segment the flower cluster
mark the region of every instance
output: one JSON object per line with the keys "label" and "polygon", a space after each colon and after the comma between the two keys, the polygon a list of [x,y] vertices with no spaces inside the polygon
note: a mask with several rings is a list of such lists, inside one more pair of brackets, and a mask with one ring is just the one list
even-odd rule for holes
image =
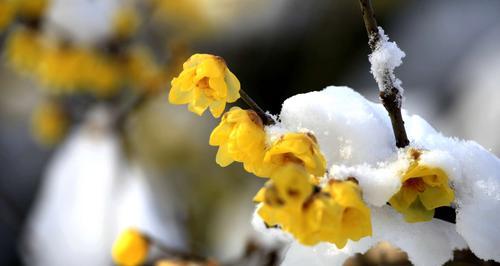
{"label": "flower cluster", "polygon": [[[371,211],[363,199],[362,189],[354,175],[350,178],[329,176],[326,171],[326,160],[313,133],[306,132],[290,132],[286,129],[278,135],[269,136],[260,110],[245,110],[238,107],[233,107],[223,115],[220,123],[211,134],[209,144],[218,147],[216,161],[222,168],[234,162],[241,162],[245,170],[260,177],[270,178],[253,199],[258,204],[257,213],[268,226],[278,228],[293,235],[296,240],[305,245],[314,245],[321,242],[333,243],[339,248],[343,248],[349,240],[356,241],[372,235]],[[204,54],[196,54],[187,61],[181,74],[173,80],[169,100],[175,104],[189,104],[189,110],[201,115],[208,107],[216,118],[224,111],[225,104],[237,100],[239,96],[240,84],[220,57]],[[400,173],[399,190],[390,198],[389,203],[393,208],[402,214],[407,222],[420,222],[432,220],[436,207],[449,206],[454,199],[454,191],[450,188],[447,173],[442,168],[426,166],[417,156],[423,152],[413,149],[408,149],[409,159],[408,167]]]}
{"label": "flower cluster", "polygon": [[[254,200],[259,203],[257,212],[267,225],[278,227],[291,234],[300,242],[309,245],[324,241],[331,242],[342,248],[349,239],[356,240],[371,235],[370,211],[362,199],[361,190],[355,181],[338,181],[332,180],[320,186],[318,180],[324,178],[326,171],[326,160],[314,135],[308,132],[288,132],[271,141],[266,132],[264,122],[256,111],[233,107],[223,115],[220,123],[211,134],[209,144],[219,147],[215,161],[223,168],[234,162],[241,162],[245,170],[260,177],[269,178],[264,187],[259,191]],[[188,109],[200,115],[209,107],[215,117],[220,116],[227,102],[233,102],[239,98],[240,84],[220,57],[204,54],[196,54],[185,63],[183,72],[173,80],[169,100],[175,104],[190,104]]]}

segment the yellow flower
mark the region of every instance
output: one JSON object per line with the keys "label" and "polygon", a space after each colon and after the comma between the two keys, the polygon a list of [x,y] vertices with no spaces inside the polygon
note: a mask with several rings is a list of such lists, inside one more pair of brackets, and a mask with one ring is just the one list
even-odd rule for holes
{"label": "yellow flower", "polygon": [[291,161],[303,164],[309,173],[315,176],[319,177],[324,175],[326,170],[326,160],[321,152],[314,136],[308,133],[287,133],[277,140],[272,145],[266,153],[264,159],[264,164],[270,164],[275,167],[279,167],[284,164]]}
{"label": "yellow flower", "polygon": [[445,206],[449,206],[454,199],[454,192],[450,187],[448,177],[445,171],[439,168],[426,166],[417,161],[413,161],[402,177],[402,185],[400,190],[391,198],[389,202],[394,209],[403,214],[406,222],[418,222],[429,221],[434,217],[435,208]]}
{"label": "yellow flower", "polygon": [[326,241],[335,243],[340,248],[344,247],[348,239],[356,241],[372,234],[371,219],[370,210],[363,201],[361,196],[361,192],[358,184],[352,181],[330,181],[323,191],[329,194],[332,200],[341,207],[339,233],[338,235],[331,235],[326,237]]}
{"label": "yellow flower", "polygon": [[9,25],[14,17],[15,11],[14,1],[12,0],[1,0],[0,3],[0,33]]}
{"label": "yellow flower", "polygon": [[262,161],[264,157],[265,149],[265,142],[266,136],[263,124],[259,116],[253,110],[243,110],[238,107],[234,107],[224,114],[220,123],[213,131],[210,137],[209,144],[213,146],[219,146],[216,158],[216,162],[223,167],[227,166],[234,161],[242,162],[246,170],[259,176],[263,176],[263,170]]}
{"label": "yellow flower", "polygon": [[265,222],[269,225],[279,225],[286,231],[290,231],[290,228],[301,214],[303,204],[313,191],[313,186],[309,181],[309,175],[305,170],[303,166],[295,163],[288,163],[273,173],[271,180],[267,182],[264,188],[260,190],[254,198],[254,201],[264,203],[259,209],[258,213]]}
{"label": "yellow flower", "polygon": [[49,102],[40,105],[36,109],[33,116],[32,121],[32,129],[33,133],[36,138],[41,144],[49,146],[55,144],[60,141],[67,131],[68,123],[69,122],[65,113],[59,105],[54,102]]}
{"label": "yellow flower", "polygon": [[37,32],[27,29],[19,28],[9,36],[6,51],[7,55],[7,59],[9,63],[16,71],[23,72],[31,73],[35,70],[37,66],[44,48]]}
{"label": "yellow flower", "polygon": [[[361,194],[358,185],[351,181],[330,181],[321,191],[317,191],[311,194],[311,190],[307,198],[301,198],[302,202],[299,206],[293,201],[287,200],[286,193],[278,190],[279,185],[268,186],[259,192],[255,199],[258,201],[265,200],[257,212],[265,222],[270,225],[277,225],[283,230],[290,233],[301,243],[305,245],[314,245],[320,242],[329,242],[334,244],[339,248],[343,248],[349,239],[356,241],[372,234],[371,219],[370,211],[361,198]],[[284,187],[285,191],[291,187],[291,184],[295,184],[296,180],[290,180],[288,184]],[[313,187],[309,184],[309,188]]]}
{"label": "yellow flower", "polygon": [[82,71],[81,66],[85,66],[86,57],[88,56],[86,52],[72,47],[49,47],[42,55],[37,71],[38,78],[43,85],[49,87],[58,89],[66,92],[75,90],[79,84],[79,80],[81,77]]}
{"label": "yellow flower", "polygon": [[235,102],[239,97],[240,83],[234,74],[227,68],[226,64],[222,58],[213,55],[205,54],[195,54],[188,59],[183,65],[183,70],[178,77],[173,79],[171,83],[172,87],[169,94],[169,101],[173,104],[189,104],[188,109],[196,114],[201,115],[208,107],[214,117],[218,117],[223,113],[226,103]]}
{"label": "yellow flower", "polygon": [[149,248],[149,240],[144,236],[136,229],[131,228],[122,232],[113,244],[112,253],[113,260],[116,264],[124,266],[133,266],[142,265],[145,261],[147,257]]}

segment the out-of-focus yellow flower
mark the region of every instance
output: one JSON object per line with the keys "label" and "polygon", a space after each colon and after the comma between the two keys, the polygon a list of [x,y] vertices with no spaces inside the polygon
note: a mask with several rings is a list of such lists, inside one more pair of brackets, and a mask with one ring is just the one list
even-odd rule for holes
{"label": "out-of-focus yellow flower", "polygon": [[155,62],[150,52],[144,48],[140,47],[130,51],[128,54],[126,66],[126,72],[132,86],[152,94],[156,93],[163,89],[167,81],[167,76],[166,71]]}
{"label": "out-of-focus yellow flower", "polygon": [[[334,244],[339,248],[343,248],[349,239],[356,241],[364,237],[371,235],[372,231],[370,210],[361,199],[361,194],[357,184],[350,181],[331,181],[321,191],[313,193],[299,205],[287,204],[288,201],[284,200],[285,196],[279,192],[277,183],[273,183],[273,188],[266,187],[264,191],[260,191],[255,200],[264,200],[258,212],[261,218],[269,225],[277,225],[285,231],[290,233],[300,242],[305,245],[314,245],[320,242],[329,242]],[[290,187],[290,183],[285,187],[285,191]]]}
{"label": "out-of-focus yellow flower", "polygon": [[114,95],[118,90],[122,82],[122,76],[121,67],[111,58],[99,54],[88,52],[82,52],[83,56],[80,68],[80,76],[77,80],[77,85],[86,88],[92,92],[97,96],[105,98]]}
{"label": "out-of-focus yellow flower", "polygon": [[315,176],[319,177],[324,175],[326,170],[326,160],[321,152],[314,136],[308,133],[287,133],[274,142],[265,155],[264,160],[264,164],[270,164],[276,167],[279,167],[289,162],[294,162],[303,164],[309,173]]}
{"label": "out-of-focus yellow flower", "polygon": [[17,71],[27,73],[32,73],[37,66],[44,49],[42,42],[37,32],[27,29],[19,28],[9,36],[7,43],[6,51],[7,59],[10,65]]}
{"label": "out-of-focus yellow flower", "polygon": [[22,17],[32,19],[38,18],[42,16],[48,6],[49,2],[49,0],[17,0],[17,6],[18,14]]}
{"label": "out-of-focus yellow flower", "polygon": [[142,265],[146,261],[148,254],[150,244],[148,239],[141,234],[138,230],[131,228],[122,232],[113,244],[112,253],[113,260],[116,264],[124,266],[135,266]]}
{"label": "out-of-focus yellow flower", "polygon": [[5,27],[9,25],[14,17],[15,13],[15,1],[11,0],[0,0],[0,34],[5,28]]}
{"label": "out-of-focus yellow flower", "polygon": [[230,71],[222,58],[213,55],[205,54],[195,54],[188,59],[183,65],[183,70],[178,77],[172,80],[172,87],[169,94],[169,101],[173,104],[189,104],[188,109],[196,114],[201,115],[208,107],[214,117],[219,117],[224,111],[226,103],[235,102],[239,97],[240,83],[234,74]]}
{"label": "out-of-focus yellow flower", "polygon": [[116,92],[122,82],[121,74],[121,70],[118,64],[111,59],[92,52],[86,49],[69,46],[71,47],[53,47],[47,48],[41,57],[36,73],[39,80],[45,86],[57,92],[72,92],[85,89],[97,96],[104,97],[112,95]]}
{"label": "out-of-focus yellow flower", "polygon": [[40,81],[44,86],[57,89],[68,92],[69,91],[74,91],[78,85],[78,82],[82,75],[81,66],[85,64],[86,57],[88,56],[86,52],[68,47],[51,47],[43,53],[37,70],[37,74]]}
{"label": "out-of-focus yellow flower", "polygon": [[138,27],[140,23],[140,19],[138,15],[136,10],[131,7],[125,7],[120,9],[119,9],[113,18],[113,31],[116,36],[120,38],[128,38],[132,36],[136,32]]}
{"label": "out-of-focus yellow flower", "polygon": [[263,123],[259,116],[252,110],[244,110],[238,107],[234,107],[224,114],[220,123],[213,131],[210,137],[209,144],[213,146],[219,146],[216,158],[216,162],[223,167],[227,166],[234,161],[242,162],[246,170],[259,176],[263,176],[262,163],[264,157],[266,136]]}
{"label": "out-of-focus yellow flower", "polygon": [[69,122],[66,115],[64,111],[57,103],[53,102],[50,102],[39,105],[35,110],[32,119],[32,130],[33,134],[39,143],[43,144],[48,146],[53,145],[60,141],[64,136],[67,130],[68,124]]}
{"label": "out-of-focus yellow flower", "polygon": [[419,222],[430,221],[433,217],[435,212],[435,208],[445,206],[449,206],[454,199],[454,191],[450,188],[448,176],[444,170],[436,167],[430,167],[422,164],[417,160],[412,162],[409,168],[402,177],[402,185],[400,190],[391,198],[389,202],[394,209],[403,214],[406,222]]}

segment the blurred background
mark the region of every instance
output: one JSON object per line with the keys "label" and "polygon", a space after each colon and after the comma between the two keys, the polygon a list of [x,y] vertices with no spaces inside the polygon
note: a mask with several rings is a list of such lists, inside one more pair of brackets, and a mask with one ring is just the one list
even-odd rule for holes
{"label": "blurred background", "polygon": [[[127,226],[136,226],[161,240],[167,245],[224,260],[237,259],[257,237],[250,226],[254,206],[251,200],[263,181],[244,172],[239,164],[222,169],[215,164],[216,148],[208,145],[209,133],[218,122],[208,114],[199,117],[187,111],[185,106],[171,106],[167,100],[170,79],[180,72],[181,64],[193,53],[211,53],[223,57],[246,91],[265,109],[277,115],[284,100],[294,94],[323,89],[329,85],[348,85],[376,102],[378,89],[369,71],[367,38],[357,1],[323,0],[308,1],[287,0],[0,0],[0,44],[2,55],[0,66],[0,265],[111,265],[109,247],[118,233]],[[395,73],[403,82],[406,97],[404,107],[411,113],[419,114],[444,134],[474,140],[499,156],[500,100],[500,2],[491,0],[471,1],[464,0],[418,1],[374,0],[374,6],[379,23],[406,54],[403,64]],[[390,261],[397,265],[406,265],[403,253],[392,259],[384,245],[378,253],[358,258],[354,263],[370,265]],[[480,264],[471,254],[456,256],[465,265]]]}

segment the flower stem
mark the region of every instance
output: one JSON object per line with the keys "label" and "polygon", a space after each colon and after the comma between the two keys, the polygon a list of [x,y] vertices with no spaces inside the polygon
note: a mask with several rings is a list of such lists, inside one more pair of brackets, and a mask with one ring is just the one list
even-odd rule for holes
{"label": "flower stem", "polygon": [[275,123],[274,119],[269,115],[265,112],[264,113],[263,109],[241,88],[239,92],[241,97],[241,98],[251,109],[257,113],[262,120],[265,125],[271,125]]}

